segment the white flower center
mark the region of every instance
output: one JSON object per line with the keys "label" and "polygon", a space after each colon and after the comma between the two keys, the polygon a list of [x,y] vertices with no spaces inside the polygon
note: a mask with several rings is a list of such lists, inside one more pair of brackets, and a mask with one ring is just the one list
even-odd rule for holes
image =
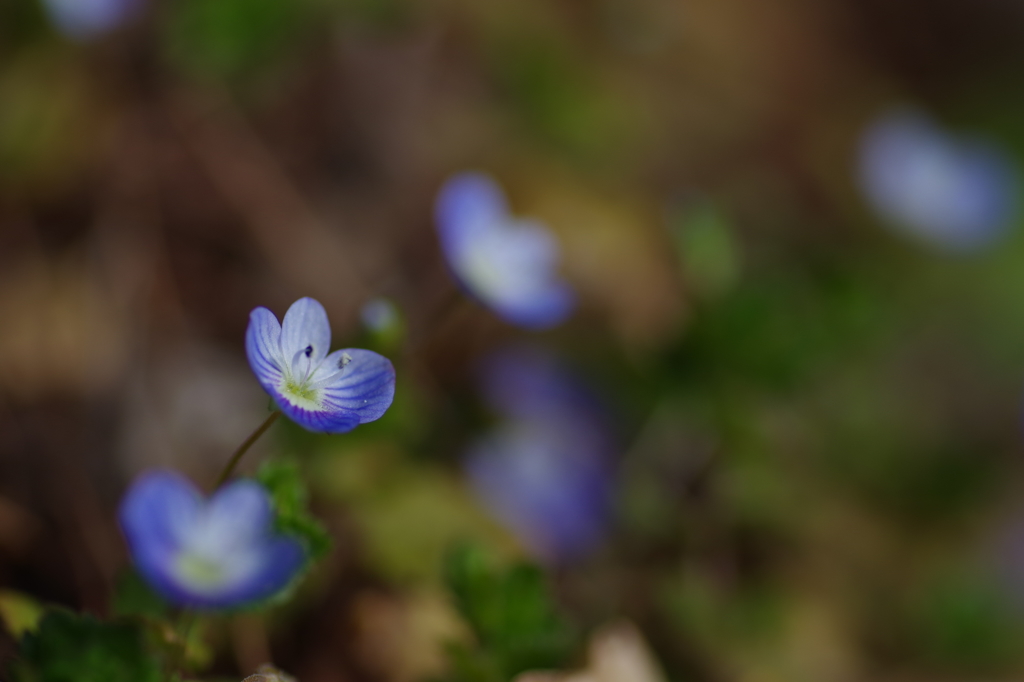
{"label": "white flower center", "polygon": [[351,355],[343,353],[336,367],[324,367],[326,358],[314,366],[310,359],[313,353],[312,345],[296,353],[289,366],[283,368],[280,391],[292,404],[307,410],[323,410],[323,388],[338,375],[351,360]]}

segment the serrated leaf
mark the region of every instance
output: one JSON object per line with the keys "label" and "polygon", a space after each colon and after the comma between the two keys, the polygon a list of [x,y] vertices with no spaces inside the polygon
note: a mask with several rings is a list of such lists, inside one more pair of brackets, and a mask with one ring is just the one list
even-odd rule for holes
{"label": "serrated leaf", "polygon": [[36,631],[26,634],[22,639],[18,659],[11,668],[13,682],[159,682],[161,678],[160,664],[145,648],[145,637],[137,625],[125,622],[102,622],[90,615],[81,615],[62,610],[51,610],[43,617]]}
{"label": "serrated leaf", "polygon": [[306,545],[311,561],[315,561],[325,555],[331,549],[331,539],[325,527],[308,511],[308,491],[297,464],[290,461],[268,461],[259,468],[256,478],[270,493],[276,514],[275,529],[279,532],[298,536]]}

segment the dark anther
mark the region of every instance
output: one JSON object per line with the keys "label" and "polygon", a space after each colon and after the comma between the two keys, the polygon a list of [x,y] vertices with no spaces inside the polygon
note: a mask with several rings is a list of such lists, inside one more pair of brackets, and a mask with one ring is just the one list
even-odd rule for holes
{"label": "dark anther", "polygon": [[310,345],[308,345],[304,352],[306,356],[307,357],[311,357],[313,351],[313,347]]}
{"label": "dark anther", "polygon": [[340,359],[338,364],[339,368],[343,368],[352,361],[352,357],[347,353],[343,353]]}

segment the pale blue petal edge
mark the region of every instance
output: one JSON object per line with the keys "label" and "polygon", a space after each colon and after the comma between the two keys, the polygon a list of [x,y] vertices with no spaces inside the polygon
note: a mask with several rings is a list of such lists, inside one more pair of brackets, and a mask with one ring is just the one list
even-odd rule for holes
{"label": "pale blue petal edge", "polygon": [[118,519],[137,569],[152,587],[171,601],[181,603],[183,596],[169,572],[169,567],[173,564],[184,535],[188,532],[190,523],[196,519],[203,504],[202,496],[192,483],[179,474],[169,471],[154,471],[142,475],[133,483],[120,505]]}
{"label": "pale blue petal edge", "polygon": [[493,308],[502,318],[511,323],[522,327],[537,330],[550,329],[560,324],[570,317],[576,307],[576,294],[570,286],[562,282],[554,282],[528,299],[501,301],[490,301]]}
{"label": "pale blue petal edge", "polygon": [[217,490],[207,502],[207,523],[216,525],[215,534],[225,537],[225,542],[242,542],[253,541],[263,535],[272,522],[274,514],[271,499],[266,489],[254,480],[246,479],[239,479]]}
{"label": "pale blue petal edge", "polygon": [[249,363],[260,384],[269,391],[281,383],[284,358],[281,353],[281,326],[274,314],[265,307],[258,307],[251,312],[245,340],[246,352]]}
{"label": "pale blue petal edge", "polygon": [[439,192],[435,206],[435,218],[442,246],[449,261],[461,247],[463,241],[471,236],[472,232],[505,219],[508,209],[504,193],[498,184],[488,174],[472,171],[457,174],[449,178],[444,184]]}

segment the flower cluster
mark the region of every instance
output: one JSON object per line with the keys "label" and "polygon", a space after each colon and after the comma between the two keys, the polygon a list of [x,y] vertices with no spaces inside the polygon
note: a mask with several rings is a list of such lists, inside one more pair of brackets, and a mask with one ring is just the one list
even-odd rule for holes
{"label": "flower cluster", "polygon": [[533,329],[550,328],[564,321],[573,310],[575,299],[573,292],[556,274],[560,250],[552,233],[540,221],[511,217],[503,191],[490,177],[479,173],[463,173],[450,178],[440,191],[436,205],[436,218],[442,249],[451,271],[467,292],[510,323]]}
{"label": "flower cluster", "polygon": [[863,133],[860,150],[860,182],[867,198],[883,219],[900,229],[936,246],[955,251],[968,250],[990,244],[1006,230],[1014,217],[1015,171],[1007,155],[992,144],[972,138],[959,138],[943,131],[925,115],[912,111],[900,109],[882,114]]}
{"label": "flower cluster", "polygon": [[[187,479],[170,471],[146,473],[134,483],[121,505],[119,519],[137,569],[154,589],[172,603],[197,608],[228,608],[269,599],[291,583],[308,560],[306,545],[297,537],[276,532],[274,504],[267,489],[255,481],[241,479],[220,488],[207,500]],[[374,352],[351,348],[328,353],[331,334],[325,309],[314,299],[302,298],[288,309],[282,325],[268,309],[258,308],[251,313],[245,348],[256,377],[284,414],[311,431],[339,433],[380,417],[390,405],[394,394],[394,370],[390,362]]]}
{"label": "flower cluster", "polygon": [[518,349],[496,354],[484,366],[482,386],[491,408],[503,418],[497,427],[470,447],[465,469],[481,501],[537,556],[548,561],[570,560],[591,550],[602,538],[607,523],[612,489],[611,453],[612,443],[605,412],[587,389],[551,357],[538,351]]}

